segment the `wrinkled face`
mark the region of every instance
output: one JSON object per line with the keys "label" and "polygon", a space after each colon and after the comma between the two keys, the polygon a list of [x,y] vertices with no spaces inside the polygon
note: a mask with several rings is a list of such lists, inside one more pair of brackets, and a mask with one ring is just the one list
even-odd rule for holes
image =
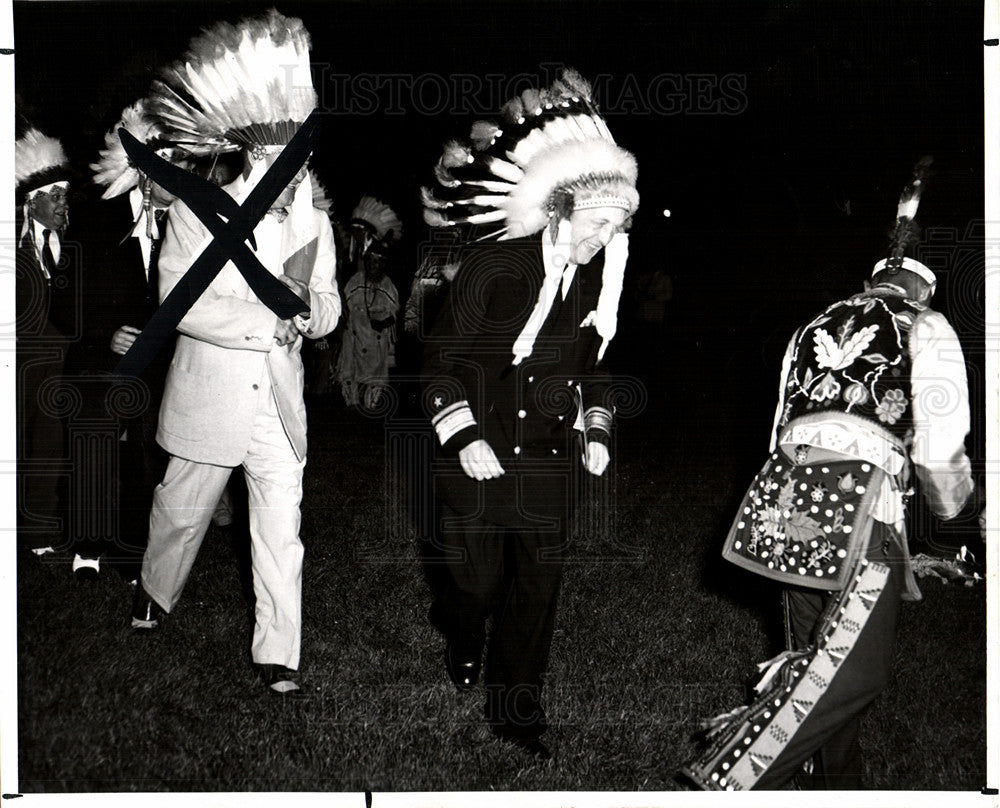
{"label": "wrinkled face", "polygon": [[627,210],[614,207],[575,210],[570,217],[571,231],[570,262],[579,265],[586,265],[602,249],[609,243],[613,236],[620,231],[628,217]]}
{"label": "wrinkled face", "polygon": [[29,211],[32,217],[49,229],[58,230],[65,228],[68,223],[68,193],[66,188],[57,186],[44,192],[36,193],[28,202]]}

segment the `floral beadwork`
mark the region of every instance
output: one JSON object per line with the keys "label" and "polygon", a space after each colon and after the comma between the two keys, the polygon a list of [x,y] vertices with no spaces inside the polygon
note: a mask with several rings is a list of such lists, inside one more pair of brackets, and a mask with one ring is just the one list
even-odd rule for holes
{"label": "floral beadwork", "polygon": [[844,400],[851,406],[862,405],[867,402],[869,398],[869,394],[866,388],[861,383],[853,383],[844,390],[843,395]]}
{"label": "floral beadwork", "polygon": [[844,461],[789,465],[784,458],[772,457],[754,480],[743,501],[740,513],[727,540],[726,557],[752,570],[776,579],[821,588],[833,588],[846,569],[845,564],[854,563],[858,545],[866,539],[854,536],[859,514],[857,503],[864,494],[874,472],[873,465]]}
{"label": "floral beadwork", "polygon": [[895,424],[905,411],[908,402],[902,390],[895,388],[887,391],[880,402],[876,406],[875,412],[880,421],[889,424]]}

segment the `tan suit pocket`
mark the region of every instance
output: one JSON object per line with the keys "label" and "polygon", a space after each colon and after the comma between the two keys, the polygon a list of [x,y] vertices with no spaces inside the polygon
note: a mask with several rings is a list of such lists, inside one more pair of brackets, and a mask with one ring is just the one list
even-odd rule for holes
{"label": "tan suit pocket", "polygon": [[205,416],[204,407],[207,398],[210,394],[211,380],[207,377],[195,374],[180,368],[176,364],[171,366],[167,381],[163,403],[161,409],[160,428],[165,432],[188,441],[202,440],[206,435],[208,420]]}

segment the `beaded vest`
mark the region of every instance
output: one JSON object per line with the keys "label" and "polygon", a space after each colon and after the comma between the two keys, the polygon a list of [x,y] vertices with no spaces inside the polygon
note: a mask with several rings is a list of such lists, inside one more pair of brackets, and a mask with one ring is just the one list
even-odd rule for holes
{"label": "beaded vest", "polygon": [[800,330],[795,340],[791,367],[784,397],[785,404],[779,426],[783,427],[797,418],[830,412],[853,413],[904,441],[912,421],[910,376],[911,364],[908,348],[909,333],[918,316],[928,307],[899,296],[873,290],[834,304]]}

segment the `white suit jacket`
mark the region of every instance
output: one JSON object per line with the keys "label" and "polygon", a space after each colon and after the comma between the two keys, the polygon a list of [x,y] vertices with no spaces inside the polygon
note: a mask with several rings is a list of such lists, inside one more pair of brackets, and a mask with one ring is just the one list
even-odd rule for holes
{"label": "white suit jacket", "polygon": [[[250,444],[261,383],[268,373],[282,425],[298,459],[306,458],[306,416],[303,394],[302,336],[287,346],[276,345],[273,337],[278,317],[258,299],[234,264],[228,261],[208,288],[192,306],[178,327],[179,336],[167,379],[159,417],[157,440],[169,454],[200,462],[231,466],[240,465]],[[342,308],[335,278],[335,249],[331,226],[325,213],[313,209],[317,246],[315,264],[309,281],[311,317],[303,323],[307,337],[317,339],[334,330]],[[161,302],[208,244],[210,233],[180,199],[172,206],[159,259],[159,290]],[[282,274],[281,235],[283,226],[272,216],[266,214],[255,230],[259,260],[275,276]],[[242,177],[225,189],[235,197],[242,188]]]}

